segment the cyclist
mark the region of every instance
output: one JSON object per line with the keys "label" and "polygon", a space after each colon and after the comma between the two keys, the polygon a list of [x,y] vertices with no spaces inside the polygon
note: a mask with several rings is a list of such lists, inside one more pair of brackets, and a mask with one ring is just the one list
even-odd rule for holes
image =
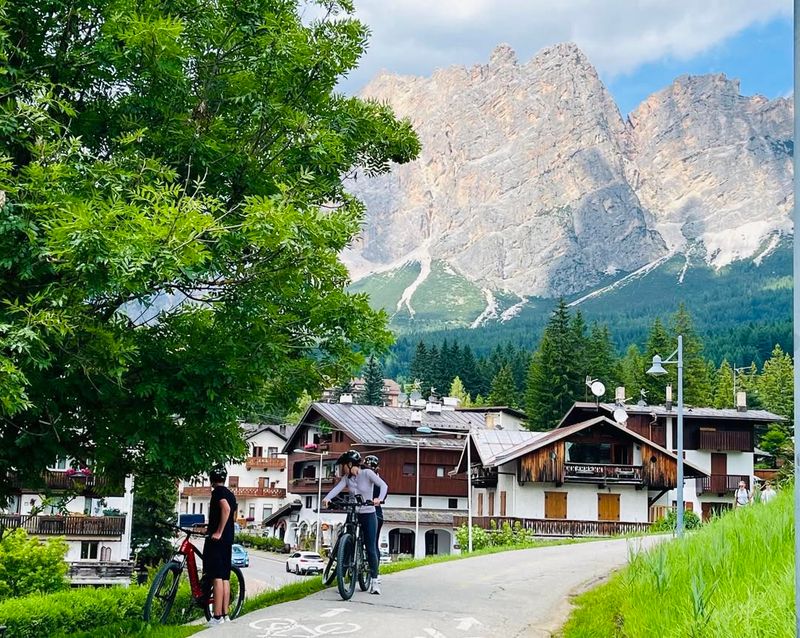
{"label": "cyclist", "polygon": [[[383,514],[381,505],[376,505],[375,507],[377,520],[376,539],[376,546],[380,560],[380,532],[384,522]],[[377,475],[380,463],[378,457],[374,455],[367,455],[364,459],[364,465],[368,468],[373,470]],[[380,495],[380,489],[376,484],[373,488],[373,498],[378,498]]]}
{"label": "cyclist", "polygon": [[213,589],[213,616],[207,624],[213,626],[225,622],[230,602],[230,582],[232,551],[234,536],[234,519],[237,511],[237,502],[234,495],[225,485],[227,470],[221,466],[215,466],[209,473],[209,478],[213,487],[209,511],[209,522],[203,552],[203,563],[204,577],[210,579]]}
{"label": "cyclist", "polygon": [[[331,499],[348,487],[350,495],[360,495],[366,503],[358,508],[358,518],[362,531],[372,579],[371,578],[370,594],[381,594],[381,585],[378,573],[379,565],[379,559],[376,536],[377,524],[376,507],[385,499],[388,489],[387,484],[372,470],[368,468],[361,468],[361,454],[355,450],[349,450],[338,458],[337,463],[342,469],[342,476],[339,482],[324,498],[322,504],[327,507]],[[375,486],[379,487],[380,491],[377,497],[373,496]]]}

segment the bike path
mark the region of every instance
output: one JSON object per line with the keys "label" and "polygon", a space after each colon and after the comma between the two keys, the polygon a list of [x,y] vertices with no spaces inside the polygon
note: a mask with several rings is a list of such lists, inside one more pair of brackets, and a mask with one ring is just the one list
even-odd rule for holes
{"label": "bike path", "polygon": [[314,638],[338,635],[390,638],[433,638],[548,637],[558,630],[566,619],[570,608],[569,598],[575,591],[604,577],[627,562],[630,552],[651,546],[663,537],[631,538],[514,551],[426,566],[382,576],[383,595],[375,596],[357,590],[351,601],[342,601],[335,586],[302,599],[269,607],[243,616],[230,623],[198,632],[212,638]]}

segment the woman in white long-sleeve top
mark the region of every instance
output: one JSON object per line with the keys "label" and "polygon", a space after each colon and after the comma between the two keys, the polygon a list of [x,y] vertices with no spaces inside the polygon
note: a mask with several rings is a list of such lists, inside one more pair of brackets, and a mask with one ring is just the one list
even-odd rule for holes
{"label": "woman in white long-sleeve top", "polygon": [[[351,495],[360,495],[366,503],[358,508],[358,516],[367,552],[368,561],[372,578],[370,593],[375,594],[381,594],[381,585],[378,572],[379,566],[379,557],[377,549],[377,524],[376,507],[385,499],[388,489],[386,482],[370,469],[361,467],[361,454],[353,449],[341,454],[336,464],[342,466],[342,478],[324,498],[322,503],[326,508],[331,500],[347,487]],[[373,498],[373,490],[376,485],[380,490],[379,495]]]}

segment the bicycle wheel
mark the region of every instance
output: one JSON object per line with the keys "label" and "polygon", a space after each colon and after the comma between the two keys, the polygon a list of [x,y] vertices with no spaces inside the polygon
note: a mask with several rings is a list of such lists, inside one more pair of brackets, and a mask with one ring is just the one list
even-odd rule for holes
{"label": "bicycle wheel", "polygon": [[181,564],[176,561],[172,561],[163,565],[156,575],[153,581],[147,596],[143,612],[143,618],[145,622],[154,622],[165,624],[175,599],[183,568]]}
{"label": "bicycle wheel", "polygon": [[339,539],[332,549],[327,563],[323,572],[322,578],[324,586],[330,586],[336,578],[337,557],[339,545]]}
{"label": "bicycle wheel", "polygon": [[[241,571],[238,567],[232,567],[230,577],[230,599],[226,615],[231,619],[236,618],[240,613],[244,602],[245,594],[245,582],[244,577]],[[212,584],[212,592],[207,604],[203,608],[206,619],[209,620],[213,617],[213,611],[214,597]]]}
{"label": "bicycle wheel", "polygon": [[357,579],[356,564],[356,554],[354,537],[350,534],[345,534],[341,539],[337,559],[337,570],[336,568],[338,590],[342,599],[349,600],[354,594]]}
{"label": "bicycle wheel", "polygon": [[356,562],[357,568],[359,586],[362,591],[366,591],[370,588],[372,577],[371,572],[367,558],[366,551],[362,543],[360,544],[358,552],[358,557]]}

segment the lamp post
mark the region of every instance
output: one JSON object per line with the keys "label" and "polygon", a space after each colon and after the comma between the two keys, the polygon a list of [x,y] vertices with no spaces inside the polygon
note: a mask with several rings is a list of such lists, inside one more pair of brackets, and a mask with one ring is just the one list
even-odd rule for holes
{"label": "lamp post", "polygon": [[[472,423],[470,420],[466,441],[467,470],[468,488],[468,552],[471,553],[473,546],[472,520],[473,516],[472,501],[472,483],[471,460],[471,445]],[[434,430],[426,426],[416,428],[417,432],[425,434],[445,433],[450,434],[463,434],[463,431],[457,430],[448,430],[438,429]]]}
{"label": "lamp post", "polygon": [[317,506],[317,515],[315,541],[315,552],[319,553],[320,540],[321,534],[320,520],[321,506],[322,477],[323,463],[323,457],[329,454],[327,451],[321,452],[316,452],[300,449],[295,449],[294,452],[302,454],[308,454],[319,457],[318,495]]}
{"label": "lamp post", "polygon": [[683,432],[683,356],[682,335],[678,335],[678,347],[666,360],[662,360],[658,354],[654,355],[652,361],[652,366],[647,370],[647,374],[654,376],[662,376],[666,374],[663,364],[677,363],[678,404],[677,409],[677,493],[676,534],[679,539],[683,536],[684,526],[684,502],[683,498],[684,486]]}
{"label": "lamp post", "polygon": [[[393,441],[408,443],[416,446],[416,469],[415,473],[416,477],[415,518],[415,536],[414,557],[417,558],[418,552],[419,530],[420,491],[420,445],[426,440],[422,439],[410,439],[394,435],[387,435],[386,438]],[[429,428],[421,428],[417,430],[422,431],[429,430]]]}

